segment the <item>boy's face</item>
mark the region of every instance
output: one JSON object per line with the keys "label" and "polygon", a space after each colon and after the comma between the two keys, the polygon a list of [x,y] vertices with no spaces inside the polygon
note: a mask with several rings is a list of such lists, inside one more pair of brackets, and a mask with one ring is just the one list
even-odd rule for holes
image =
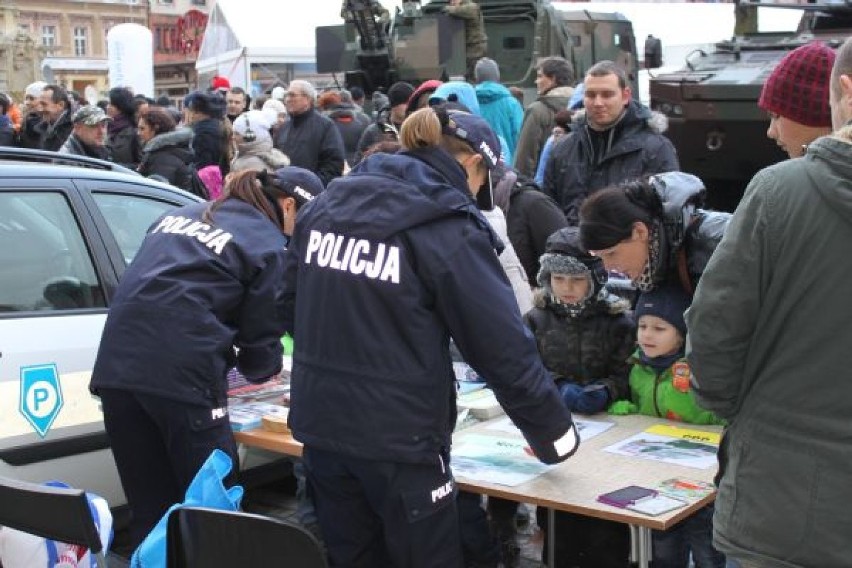
{"label": "boy's face", "polygon": [[683,339],[677,329],[672,325],[666,321],[656,316],[648,315],[642,315],[638,321],[638,344],[647,357],[652,358],[669,355],[677,351],[683,343]]}
{"label": "boy's face", "polygon": [[588,295],[591,283],[588,275],[572,275],[553,273],[551,275],[551,286],[554,296],[558,298],[563,303],[576,305],[582,302]]}

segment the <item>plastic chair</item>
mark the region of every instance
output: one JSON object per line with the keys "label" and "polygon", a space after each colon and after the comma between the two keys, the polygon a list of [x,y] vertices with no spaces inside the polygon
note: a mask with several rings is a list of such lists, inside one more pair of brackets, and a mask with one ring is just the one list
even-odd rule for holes
{"label": "plastic chair", "polygon": [[101,540],[84,491],[78,489],[53,487],[4,478],[0,478],[0,525],[59,542],[85,546],[95,558],[99,568],[107,567]]}
{"label": "plastic chair", "polygon": [[226,511],[196,507],[182,507],[174,510],[169,516],[167,532],[167,568],[230,568],[236,566],[243,568],[266,567],[278,565],[294,568],[327,568],[325,554],[319,541],[308,531],[302,527],[264,516],[241,512]]}

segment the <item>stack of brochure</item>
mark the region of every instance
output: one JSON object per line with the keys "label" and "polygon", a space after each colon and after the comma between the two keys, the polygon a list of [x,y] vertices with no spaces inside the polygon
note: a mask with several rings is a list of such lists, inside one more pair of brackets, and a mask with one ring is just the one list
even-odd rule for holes
{"label": "stack of brochure", "polygon": [[231,425],[233,431],[241,431],[255,429],[261,427],[263,417],[268,416],[280,418],[286,422],[288,412],[288,408],[282,405],[273,404],[265,402],[248,402],[230,407],[228,411]]}

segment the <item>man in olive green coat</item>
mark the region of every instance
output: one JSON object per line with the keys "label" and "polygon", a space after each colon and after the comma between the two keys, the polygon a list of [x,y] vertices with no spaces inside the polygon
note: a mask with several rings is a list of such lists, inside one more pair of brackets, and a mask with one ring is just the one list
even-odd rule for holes
{"label": "man in olive green coat", "polygon": [[847,290],[852,278],[849,245],[852,240],[852,114],[852,39],[839,49],[832,73],[830,91],[834,134],[811,142],[804,156],[770,166],[755,175],[701,279],[687,317],[690,347],[687,354],[694,373],[693,385],[699,404],[730,422],[720,450],[720,479],[714,521],[714,545],[744,567],[848,567],[852,558],[852,514],[848,513],[852,497],[852,337],[852,297]]}

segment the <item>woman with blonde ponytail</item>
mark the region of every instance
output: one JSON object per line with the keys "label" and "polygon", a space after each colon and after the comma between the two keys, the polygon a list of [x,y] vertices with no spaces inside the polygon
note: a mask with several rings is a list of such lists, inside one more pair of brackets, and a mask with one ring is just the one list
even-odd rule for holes
{"label": "woman with blonde ponytail", "polygon": [[428,108],[416,111],[401,125],[400,140],[403,150],[395,154],[376,153],[362,160],[347,176],[333,180],[325,191],[302,210],[288,252],[285,273],[286,320],[297,345],[292,372],[290,425],[296,439],[304,443],[303,459],[320,526],[332,566],[460,567],[463,563],[455,485],[449,465],[451,437],[455,421],[455,383],[449,346],[452,337],[467,362],[486,379],[539,458],[548,464],[564,460],[575,451],[578,439],[570,417],[539,358],[533,338],[525,328],[513,292],[495,253],[503,248],[476,204],[490,209],[490,171],[497,166],[500,144],[488,125],[480,117]]}
{"label": "woman with blonde ponytail", "polygon": [[173,503],[180,502],[194,474],[215,448],[230,454],[234,467],[225,482],[232,485],[239,470],[236,449],[227,414],[226,372],[235,365],[250,382],[263,382],[280,372],[282,361],[283,309],[282,294],[287,236],[293,231],[297,209],[323,191],[322,184],[313,173],[289,166],[272,174],[244,171],[228,176],[224,193],[214,203],[198,203],[174,210],[154,223],[114,293],[89,388],[102,401],[106,430],[133,518],[130,532],[135,547]]}

